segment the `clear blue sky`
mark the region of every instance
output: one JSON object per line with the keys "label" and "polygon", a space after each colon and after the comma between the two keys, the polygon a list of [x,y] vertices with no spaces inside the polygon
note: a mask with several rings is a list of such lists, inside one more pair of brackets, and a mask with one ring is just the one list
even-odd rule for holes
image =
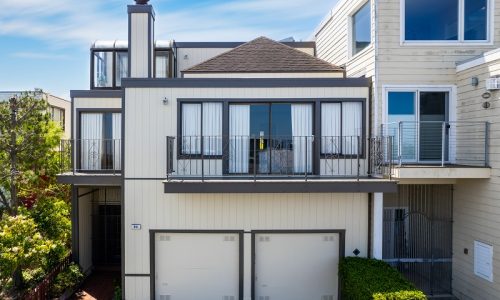
{"label": "clear blue sky", "polygon": [[[127,5],[135,2],[131,0],[0,0],[0,90],[25,90],[39,88],[58,96],[69,97],[69,89],[89,89],[89,47],[95,39],[127,39]],[[156,39],[174,39],[178,41],[247,41],[262,35],[278,40],[292,36],[297,40],[307,40],[313,31],[337,0],[150,0],[156,11]]]}

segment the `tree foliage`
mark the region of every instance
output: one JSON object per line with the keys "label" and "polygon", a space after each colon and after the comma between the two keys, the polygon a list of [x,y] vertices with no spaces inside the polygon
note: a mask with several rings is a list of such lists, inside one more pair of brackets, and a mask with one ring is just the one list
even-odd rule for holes
{"label": "tree foliage", "polygon": [[55,123],[51,121],[50,115],[47,111],[48,105],[46,101],[33,93],[24,93],[21,97],[13,98],[9,101],[0,102],[0,202],[10,215],[17,214],[18,199],[23,196],[28,197],[33,196],[34,188],[40,185],[44,185],[43,192],[47,192],[46,188],[53,184],[55,180],[46,180],[56,177],[58,162],[58,156],[57,147],[62,136],[62,129]]}

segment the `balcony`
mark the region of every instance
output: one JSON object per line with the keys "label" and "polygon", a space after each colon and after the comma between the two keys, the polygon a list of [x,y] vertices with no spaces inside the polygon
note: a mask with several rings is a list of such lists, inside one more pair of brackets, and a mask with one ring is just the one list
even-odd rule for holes
{"label": "balcony", "polygon": [[58,179],[60,183],[81,184],[98,184],[115,185],[120,183],[122,154],[121,152],[121,139],[80,139],[76,140],[62,140],[60,144],[59,174]]}
{"label": "balcony", "polygon": [[398,179],[415,179],[419,180],[432,179],[446,179],[489,178],[491,171],[489,167],[489,122],[460,122],[423,121],[419,122],[401,122],[384,124],[381,129],[382,135],[393,140],[390,153],[383,153],[384,161],[389,161],[388,154],[392,157],[392,167],[391,176]]}
{"label": "balcony", "polygon": [[380,138],[364,139],[360,136],[336,137],[292,136],[285,137],[251,136],[188,136],[180,137],[168,136],[166,140],[166,170],[165,193],[184,192],[308,192],[350,192],[354,191],[365,192],[375,189],[392,190],[386,183],[390,183],[390,169],[383,159],[372,160],[368,157],[382,157],[378,153],[384,153],[383,148],[391,144]]}

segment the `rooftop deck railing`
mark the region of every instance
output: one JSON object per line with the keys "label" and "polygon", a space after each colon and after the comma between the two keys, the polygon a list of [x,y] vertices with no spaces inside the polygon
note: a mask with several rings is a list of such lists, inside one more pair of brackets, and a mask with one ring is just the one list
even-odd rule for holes
{"label": "rooftop deck railing", "polygon": [[414,164],[424,164],[445,166],[446,165],[459,165],[466,166],[485,167],[489,166],[489,122],[455,122],[427,121],[415,122],[403,121],[393,123],[383,124],[381,128],[381,135],[385,137],[393,137],[393,143],[391,148],[392,160],[400,166]]}

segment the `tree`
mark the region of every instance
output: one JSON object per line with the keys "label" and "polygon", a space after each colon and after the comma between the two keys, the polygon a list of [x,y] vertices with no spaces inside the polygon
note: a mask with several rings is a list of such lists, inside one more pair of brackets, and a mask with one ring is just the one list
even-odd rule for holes
{"label": "tree", "polygon": [[54,177],[57,172],[58,154],[56,149],[62,136],[62,129],[50,119],[50,115],[47,111],[48,105],[46,101],[39,96],[40,91],[35,93],[25,93],[18,97],[13,97],[7,102],[0,102],[0,202],[4,208],[11,216],[15,216],[18,211],[20,196],[28,197],[33,196],[33,188],[45,182],[44,188],[54,184],[54,180],[46,180]]}

